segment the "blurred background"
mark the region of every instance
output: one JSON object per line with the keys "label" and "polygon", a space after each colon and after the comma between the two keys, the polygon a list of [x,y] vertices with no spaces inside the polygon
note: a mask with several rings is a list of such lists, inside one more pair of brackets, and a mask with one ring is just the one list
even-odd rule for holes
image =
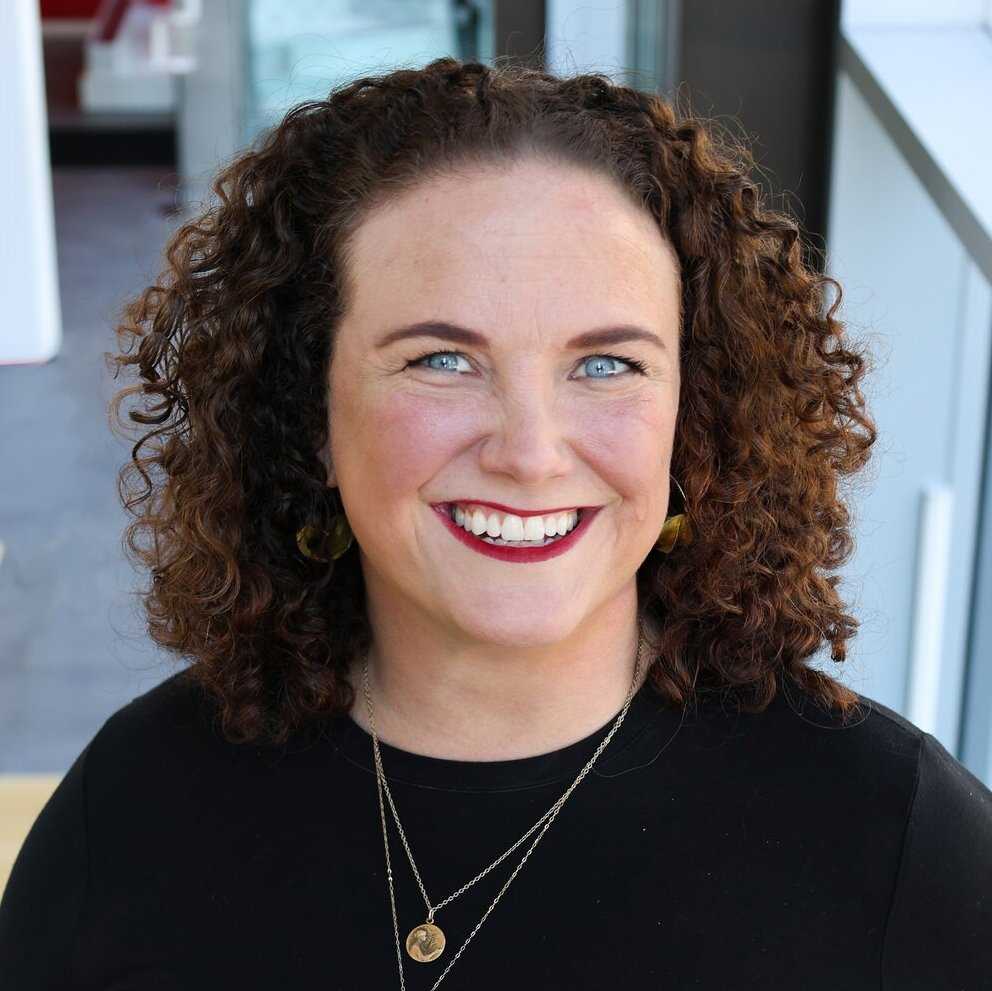
{"label": "blurred background", "polygon": [[208,206],[212,173],[294,105],[360,74],[451,56],[519,61],[563,74],[592,70],[665,95],[717,121],[751,146],[770,204],[791,213],[803,228],[809,264],[838,278],[845,290],[840,315],[852,337],[869,338],[878,366],[865,391],[881,432],[870,467],[849,489],[857,551],[843,570],[841,592],[862,625],[843,666],[814,660],[854,689],[900,712],[937,738],[979,777],[992,785],[992,487],[990,483],[990,365],[992,361],[992,158],[992,0],[721,0],[101,0],[4,0],[0,7],[0,114],[3,124],[0,361],[0,889],[28,827],[66,769],[111,713],[177,669],[146,640],[136,591],[144,581],[124,560],[115,473],[130,452],[106,425],[106,406],[117,385],[104,365],[121,300],[156,279],[166,239],[181,221]]}

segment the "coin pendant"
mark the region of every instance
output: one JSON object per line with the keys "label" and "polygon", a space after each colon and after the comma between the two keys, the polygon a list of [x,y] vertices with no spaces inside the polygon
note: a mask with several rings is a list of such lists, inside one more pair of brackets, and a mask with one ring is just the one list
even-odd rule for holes
{"label": "coin pendant", "polygon": [[445,937],[443,931],[436,925],[430,922],[426,922],[415,927],[409,934],[406,940],[406,948],[410,957],[419,962],[430,962],[436,959],[443,951],[445,944]]}

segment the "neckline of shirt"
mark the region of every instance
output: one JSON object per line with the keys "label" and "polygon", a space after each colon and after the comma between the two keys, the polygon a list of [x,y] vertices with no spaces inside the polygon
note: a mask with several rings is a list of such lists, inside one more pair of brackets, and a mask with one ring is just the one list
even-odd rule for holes
{"label": "neckline of shirt", "polygon": [[[542,786],[576,776],[611,729],[620,713],[619,708],[605,723],[578,741],[545,753],[520,758],[486,761],[459,760],[425,755],[402,749],[379,740],[379,749],[387,781],[445,790],[468,791],[510,791]],[[625,719],[589,772],[619,770],[633,745],[653,728],[663,729],[667,722],[676,730],[681,723],[683,712],[667,706],[646,679],[633,697]],[[349,712],[338,716],[332,738],[335,746],[349,762],[374,775],[375,767],[371,734],[353,719]]]}

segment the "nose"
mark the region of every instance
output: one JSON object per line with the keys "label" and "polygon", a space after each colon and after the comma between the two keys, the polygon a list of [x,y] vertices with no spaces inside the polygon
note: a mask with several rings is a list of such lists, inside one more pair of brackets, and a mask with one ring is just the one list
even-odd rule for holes
{"label": "nose", "polygon": [[519,484],[533,486],[549,479],[568,474],[571,464],[567,439],[566,417],[555,406],[555,397],[551,390],[536,383],[534,378],[520,376],[510,391],[504,393],[495,406],[496,425],[487,437],[480,450],[480,467],[488,473],[508,475]]}

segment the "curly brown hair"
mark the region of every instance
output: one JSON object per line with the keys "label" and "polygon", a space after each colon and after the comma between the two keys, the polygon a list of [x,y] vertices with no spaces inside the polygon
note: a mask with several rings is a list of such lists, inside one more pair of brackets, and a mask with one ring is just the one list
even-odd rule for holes
{"label": "curly brown hair", "polygon": [[[825,640],[838,663],[859,622],[844,611],[832,574],[854,549],[838,481],[865,466],[877,432],[859,387],[869,356],[842,344],[841,286],[803,261],[804,242],[794,219],[765,205],[747,146],[713,123],[690,114],[658,95],[615,84],[599,72],[562,78],[519,65],[488,65],[447,58],[355,80],[321,100],[302,103],[219,173],[212,187],[219,201],[171,236],[159,281],[125,303],[117,330],[119,354],[106,354],[115,374],[135,364],[141,381],[120,390],[111,401],[111,422],[133,431],[120,414],[126,396],[141,397],[127,417],[142,428],[118,479],[121,501],[133,517],[124,534],[125,551],[151,572],[150,587],[142,591],[150,635],[161,646],[192,661],[188,672],[217,704],[217,718],[228,741],[284,743],[291,734],[351,708],[355,692],[345,672],[371,642],[359,560],[347,553],[329,568],[299,554],[294,534],[306,522],[327,529],[335,509],[320,453],[328,437],[328,374],[338,326],[350,300],[345,276],[350,236],[377,205],[429,179],[465,166],[509,164],[531,154],[612,177],[654,218],[681,265],[680,404],[671,467],[683,490],[695,540],[671,554],[649,554],[636,573],[639,609],[652,625],[650,681],[661,696],[680,706],[713,691],[750,712],[761,711],[784,686],[784,675],[845,719],[860,696],[808,662]],[[837,298],[826,308],[825,285],[835,286]]]}

